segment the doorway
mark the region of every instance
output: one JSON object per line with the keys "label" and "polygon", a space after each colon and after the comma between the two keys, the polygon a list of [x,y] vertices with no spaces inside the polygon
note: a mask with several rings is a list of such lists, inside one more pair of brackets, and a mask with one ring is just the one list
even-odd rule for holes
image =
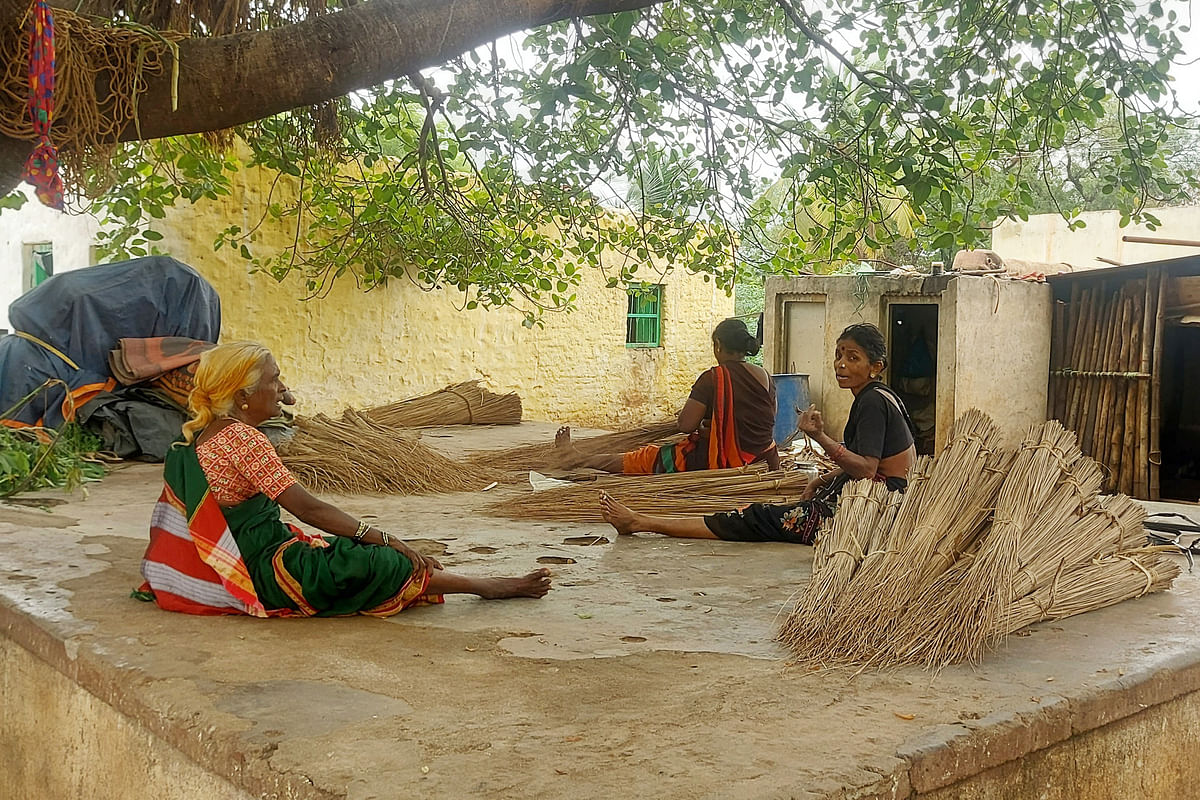
{"label": "doorway", "polygon": [[1200,383],[1195,376],[1200,374],[1200,324],[1184,324],[1168,321],[1163,330],[1163,345],[1160,377],[1161,383],[1160,406],[1162,415],[1159,429],[1162,454],[1160,473],[1160,496],[1164,499],[1200,502]]}
{"label": "doorway", "polygon": [[938,304],[926,303],[889,303],[888,338],[889,350],[888,383],[904,401],[916,429],[916,449],[918,454],[930,455],[934,453],[936,437],[937,355],[938,327]]}

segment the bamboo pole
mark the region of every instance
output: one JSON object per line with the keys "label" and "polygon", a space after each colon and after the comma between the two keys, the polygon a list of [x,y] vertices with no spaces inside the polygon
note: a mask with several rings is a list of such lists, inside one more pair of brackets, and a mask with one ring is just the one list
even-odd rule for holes
{"label": "bamboo pole", "polygon": [[[1112,398],[1111,403],[1112,413],[1107,442],[1105,443],[1111,468],[1110,484],[1112,491],[1120,491],[1125,468],[1123,440],[1126,427],[1126,409],[1127,389],[1130,378],[1111,378]],[[1134,310],[1133,292],[1131,282],[1126,282],[1121,293],[1123,299],[1121,321],[1118,332],[1119,349],[1116,355],[1116,371],[1129,372],[1129,357],[1132,343],[1129,332],[1133,326]]]}
{"label": "bamboo pole", "polygon": [[[1095,458],[1107,467],[1106,483],[1111,486],[1117,466],[1110,457],[1110,432],[1116,420],[1116,410],[1114,406],[1116,384],[1119,379],[1111,376],[1098,378],[1097,418],[1092,443]],[[1108,327],[1105,332],[1105,344],[1101,356],[1101,369],[1105,371],[1115,371],[1119,369],[1118,362],[1121,344],[1120,335],[1127,311],[1122,284],[1113,293]]]}
{"label": "bamboo pole", "polygon": [[1065,366],[1064,361],[1066,320],[1069,308],[1065,303],[1054,301],[1050,365],[1051,371],[1051,381],[1046,413],[1048,418],[1054,418],[1061,419],[1061,401],[1067,378],[1056,373]]}
{"label": "bamboo pole", "polygon": [[[1118,491],[1128,495],[1133,495],[1136,467],[1136,444],[1138,436],[1138,400],[1139,386],[1145,380],[1128,380],[1125,389],[1124,431],[1120,441],[1122,467]],[[1136,371],[1140,361],[1142,324],[1144,315],[1144,281],[1139,280],[1130,283],[1131,299],[1133,314],[1129,328],[1129,345],[1125,363],[1127,371]]]}
{"label": "bamboo pole", "polygon": [[[1149,450],[1148,441],[1149,434],[1150,384],[1148,380],[1139,380],[1138,384],[1137,417],[1138,422],[1135,435],[1137,442],[1136,468],[1134,483],[1134,495],[1139,499],[1149,499],[1148,472],[1149,468],[1148,459]],[[1156,303],[1155,284],[1152,274],[1147,273],[1145,282],[1141,337],[1141,347],[1139,371],[1147,374],[1151,368],[1153,326],[1157,308]]]}
{"label": "bamboo pole", "polygon": [[1151,369],[1150,425],[1149,480],[1149,500],[1159,500],[1161,495],[1160,488],[1161,444],[1160,440],[1161,416],[1161,380],[1164,316],[1166,293],[1166,277],[1161,268],[1156,268],[1157,296],[1154,331],[1152,364]]}
{"label": "bamboo pole", "polygon": [[1122,242],[1157,244],[1193,247],[1200,247],[1200,240],[1191,240],[1157,237],[1149,237],[1130,235],[1126,235],[1122,237]]}
{"label": "bamboo pole", "polygon": [[[1091,329],[1094,306],[1096,302],[1096,289],[1088,288],[1081,292],[1079,304],[1079,322],[1076,326],[1073,353],[1070,357],[1070,365],[1074,369],[1083,369],[1086,351],[1085,342],[1091,341]],[[1075,431],[1079,431],[1080,423],[1084,417],[1082,406],[1084,399],[1084,382],[1078,376],[1070,380],[1069,392],[1067,394],[1067,427]]]}
{"label": "bamboo pole", "polygon": [[[1111,305],[1108,301],[1106,284],[1102,281],[1101,286],[1097,294],[1096,319],[1084,369],[1090,372],[1101,371],[1101,355],[1106,339],[1106,334],[1111,328]],[[1084,453],[1095,456],[1094,437],[1099,401],[1099,379],[1093,375],[1085,379],[1083,419],[1079,432]]]}

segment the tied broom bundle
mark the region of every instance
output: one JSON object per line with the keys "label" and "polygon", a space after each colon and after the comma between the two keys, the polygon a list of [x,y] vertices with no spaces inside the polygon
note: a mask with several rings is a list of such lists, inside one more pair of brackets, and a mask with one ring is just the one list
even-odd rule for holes
{"label": "tied broom bundle", "polygon": [[1147,594],[1165,590],[1180,573],[1180,566],[1167,556],[1172,547],[1142,547],[1099,558],[1055,577],[1050,584],[1017,600],[1012,606],[1009,614],[991,634],[998,639],[1036,622],[1059,619],[1083,613]]}
{"label": "tied broom bundle", "polygon": [[[682,436],[676,420],[664,420],[622,431],[574,440],[575,449],[582,455],[587,456],[628,452],[648,444],[680,440]],[[531,445],[527,445],[496,451],[483,451],[470,456],[467,462],[487,466],[494,469],[512,472],[535,470],[556,465],[560,459],[553,441]]]}
{"label": "tied broom bundle", "polygon": [[[812,578],[795,603],[796,612],[784,622],[780,635],[795,647],[814,641],[833,623],[832,614],[835,601],[869,555],[876,556],[885,552],[882,539],[891,528],[901,501],[900,493],[888,491],[885,484],[872,480],[859,480],[848,483],[844,488],[839,499],[839,513],[823,528],[814,553]],[[868,537],[860,542],[859,535]]]}
{"label": "tied broom bundle", "polygon": [[[919,460],[911,475],[910,487],[886,536],[855,527],[873,523],[857,506],[840,506],[824,535],[872,543],[842,581],[824,575],[834,562],[831,557],[814,559],[814,576],[779,629],[781,639],[793,648],[797,662],[813,667],[836,665],[866,667],[917,663],[937,669],[951,663],[978,660],[985,649],[1030,623],[1073,615],[1167,588],[1179,570],[1162,548],[1142,547],[1144,509],[1124,495],[1098,497],[1104,474],[1096,462],[1081,455],[1074,435],[1054,421],[1032,427],[1015,451],[966,450],[953,440],[930,465]],[[940,462],[964,458],[992,465],[956,487],[984,502],[982,507],[958,501],[958,511],[926,508],[948,500],[932,483],[949,475]],[[975,417],[956,422],[955,437],[969,430],[986,438],[988,421]],[[939,520],[936,537],[918,532],[934,518]],[[881,574],[881,563],[889,570],[904,569],[902,573]],[[868,604],[867,614],[854,606]],[[827,547],[840,548],[836,538]]]}
{"label": "tied broom bundle", "polygon": [[493,479],[487,471],[452,461],[419,442],[415,434],[373,422],[359,412],[347,411],[339,421],[323,415],[297,418],[294,435],[279,447],[281,459],[303,485],[314,491],[359,494],[415,494],[479,490]]}
{"label": "tied broom bundle", "polygon": [[394,403],[374,407],[362,412],[370,421],[382,425],[411,428],[463,424],[519,424],[522,416],[521,398],[515,393],[496,394],[480,386],[477,379],[449,386],[429,394]]}
{"label": "tied broom bundle", "polygon": [[509,518],[585,522],[603,522],[598,501],[599,490],[604,490],[635,511],[666,516],[684,516],[720,512],[753,502],[783,504],[797,501],[807,484],[807,477],[801,473],[771,472],[761,463],[740,468],[656,475],[614,476],[581,486],[566,486],[525,494],[489,506],[489,512]]}
{"label": "tied broom bundle", "polygon": [[[824,662],[838,661],[838,653],[869,653],[883,659],[894,639],[894,628],[901,623],[902,612],[922,590],[937,579],[978,536],[985,523],[1011,456],[1000,447],[1000,432],[988,416],[972,408],[957,420],[949,440],[921,480],[910,486],[887,539],[893,544],[882,556],[872,559],[869,572],[849,586],[839,601],[838,625],[829,629],[823,643],[828,652],[820,658]],[[879,615],[879,599],[886,598],[890,613]]]}

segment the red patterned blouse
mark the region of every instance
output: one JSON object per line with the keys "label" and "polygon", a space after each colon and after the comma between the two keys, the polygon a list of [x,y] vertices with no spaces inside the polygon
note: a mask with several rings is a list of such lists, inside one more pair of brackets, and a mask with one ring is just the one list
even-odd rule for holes
{"label": "red patterned blouse", "polygon": [[273,500],[297,482],[282,462],[271,443],[262,432],[241,422],[233,422],[195,448],[201,466],[207,478],[213,495],[219,505],[228,507],[239,504],[261,492]]}

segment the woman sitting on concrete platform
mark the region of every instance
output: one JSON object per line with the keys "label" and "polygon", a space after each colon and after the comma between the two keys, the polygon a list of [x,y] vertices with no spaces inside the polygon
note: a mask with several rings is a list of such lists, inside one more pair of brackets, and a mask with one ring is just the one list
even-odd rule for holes
{"label": "woman sitting on concrete platform", "polygon": [[622,534],[649,532],[684,538],[702,538],[738,541],[777,541],[812,544],[822,518],[832,516],[841,489],[851,479],[871,477],[886,483],[889,490],[900,491],[907,486],[906,476],[916,457],[911,422],[900,398],[877,378],[886,365],[886,346],[881,332],[872,324],[857,324],[844,329],[838,340],[833,364],[838,385],[855,395],[844,432],[845,444],[838,444],[825,432],[821,413],[813,407],[801,414],[799,428],[814,439],[839,468],[826,473],[807,486],[798,503],[777,505],[754,503],[740,510],[701,517],[676,519],[636,513],[602,493],[601,498],[602,516]]}
{"label": "woman sitting on concrete platform", "polygon": [[699,375],[678,418],[679,430],[690,435],[678,443],[666,445],[649,445],[630,452],[587,456],[579,453],[571,440],[571,429],[566,425],[559,430],[555,440],[564,468],[583,467],[624,474],[651,474],[729,468],[764,461],[773,469],[779,469],[779,457],[773,434],[776,412],[775,388],[768,372],[744,359],[759,352],[760,344],[739,318],[729,318],[720,323],[712,333],[713,352],[718,364]]}
{"label": "woman sitting on concrete platform", "polygon": [[[275,360],[267,349],[253,342],[220,345],[201,356],[189,402],[191,417],[183,427],[183,441],[175,444],[166,456],[163,491],[151,521],[150,543],[141,566],[146,590],[163,609],[199,614],[333,616],[359,613],[387,617],[415,604],[442,602],[444,593],[470,593],[486,598],[543,597],[550,588],[549,570],[540,569],[518,578],[476,578],[446,572],[435,558],[420,555],[399,539],[310,495],[293,477],[257,425],[279,414],[288,393]],[[280,520],[280,505],[304,522],[333,536],[310,535]]]}

